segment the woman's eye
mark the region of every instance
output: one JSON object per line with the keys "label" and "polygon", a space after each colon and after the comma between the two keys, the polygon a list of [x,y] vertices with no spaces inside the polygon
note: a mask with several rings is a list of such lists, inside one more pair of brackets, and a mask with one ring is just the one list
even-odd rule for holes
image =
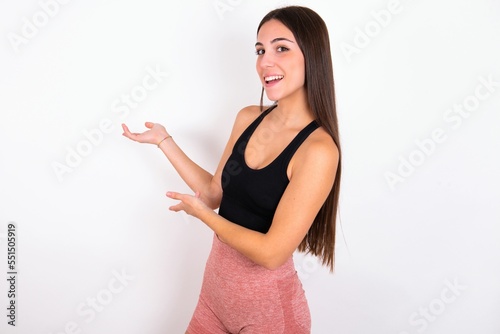
{"label": "woman's eye", "polygon": [[257,49],[259,50],[256,50],[255,54],[258,55],[262,55],[266,52],[262,49]]}
{"label": "woman's eye", "polygon": [[281,46],[277,48],[277,51],[280,52],[284,52],[289,50],[288,48]]}

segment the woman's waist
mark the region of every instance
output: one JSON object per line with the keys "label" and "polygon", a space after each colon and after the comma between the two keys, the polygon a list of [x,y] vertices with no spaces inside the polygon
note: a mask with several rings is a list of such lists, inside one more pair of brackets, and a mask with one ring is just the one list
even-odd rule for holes
{"label": "woman's waist", "polygon": [[273,270],[269,269],[256,263],[238,251],[223,242],[214,234],[214,238],[211,251],[207,263],[206,270],[222,279],[239,280],[244,281],[253,280],[260,281],[263,279],[274,279],[279,280],[296,275],[296,272],[292,255],[284,264]]}

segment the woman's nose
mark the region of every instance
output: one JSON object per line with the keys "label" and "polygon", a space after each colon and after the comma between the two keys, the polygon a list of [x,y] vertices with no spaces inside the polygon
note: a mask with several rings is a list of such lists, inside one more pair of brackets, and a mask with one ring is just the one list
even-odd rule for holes
{"label": "woman's nose", "polygon": [[272,55],[267,54],[263,54],[262,56],[261,54],[259,61],[259,65],[260,67],[265,69],[266,68],[273,67],[275,63],[274,59],[273,59]]}

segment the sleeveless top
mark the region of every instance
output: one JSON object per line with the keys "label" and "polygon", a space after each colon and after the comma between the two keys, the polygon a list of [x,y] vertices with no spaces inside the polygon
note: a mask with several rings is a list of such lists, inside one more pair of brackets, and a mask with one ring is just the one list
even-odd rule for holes
{"label": "sleeveless top", "polygon": [[293,155],[306,138],[319,126],[315,120],[299,132],[283,151],[268,165],[259,169],[252,169],[246,163],[244,155],[246,146],[251,136],[266,115],[277,106],[273,106],[260,114],[258,118],[250,124],[237,140],[222,172],[221,183],[223,192],[218,214],[232,222],[247,228],[266,234],[271,225],[277,206],[289,182],[287,171],[288,164]]}

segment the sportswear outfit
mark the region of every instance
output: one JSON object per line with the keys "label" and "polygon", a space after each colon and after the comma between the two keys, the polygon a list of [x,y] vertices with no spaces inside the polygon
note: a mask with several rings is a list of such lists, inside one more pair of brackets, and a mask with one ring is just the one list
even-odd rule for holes
{"label": "sportswear outfit", "polygon": [[[309,309],[302,286],[295,269],[292,256],[276,270],[270,270],[262,267],[223,242],[214,234],[212,248],[207,261],[199,300],[188,328],[188,334],[220,334],[224,333],[259,334],[305,334],[310,333],[311,322]],[[270,227],[278,204],[288,184],[287,169],[290,159],[305,139],[319,126],[314,120],[296,135],[287,147],[268,165],[259,169],[252,169],[245,162],[244,154],[248,141],[265,116],[274,109],[276,105],[260,114],[258,118],[250,124],[237,140],[223,170],[222,183],[223,194],[218,214],[234,223],[265,234]],[[262,131],[264,138],[266,132]]]}

